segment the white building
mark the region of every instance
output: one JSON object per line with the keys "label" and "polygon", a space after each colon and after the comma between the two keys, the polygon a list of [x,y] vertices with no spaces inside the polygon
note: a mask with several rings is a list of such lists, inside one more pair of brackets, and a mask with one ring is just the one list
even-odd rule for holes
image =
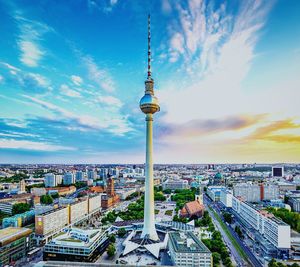
{"label": "white building", "polygon": [[278,185],[272,184],[259,184],[245,183],[241,183],[233,186],[233,193],[235,197],[242,197],[244,201],[249,202],[258,202],[264,200],[271,200],[278,199],[279,197],[279,189]]}
{"label": "white building", "polygon": [[177,266],[192,267],[196,266],[203,267],[212,267],[212,254],[206,246],[191,232],[171,232],[169,234],[168,247],[171,259],[173,263]]}
{"label": "white building", "polygon": [[174,190],[179,189],[187,189],[189,187],[188,182],[188,181],[177,178],[168,178],[163,184],[163,189],[170,189]]}
{"label": "white building", "polygon": [[220,201],[221,191],[225,191],[226,189],[226,187],[222,186],[209,186],[207,189],[207,195],[214,201]]}
{"label": "white building", "polygon": [[230,208],[228,207],[232,207],[232,196],[233,196],[231,192],[230,191],[222,190],[220,193],[220,200],[223,204],[224,206]]}
{"label": "white building", "polygon": [[279,249],[289,249],[291,245],[291,241],[290,237],[291,235],[290,226],[278,219],[273,216],[273,215],[261,210],[257,209],[252,205],[250,203],[244,202],[233,196],[232,197],[232,208],[243,220],[249,224],[262,235],[272,244]]}

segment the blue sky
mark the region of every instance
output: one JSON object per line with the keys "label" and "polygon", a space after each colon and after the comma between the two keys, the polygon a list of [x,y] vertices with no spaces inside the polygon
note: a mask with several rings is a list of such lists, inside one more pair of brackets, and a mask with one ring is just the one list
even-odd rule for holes
{"label": "blue sky", "polygon": [[106,0],[46,1],[10,1],[0,0],[0,105],[0,162],[7,163],[144,163],[145,141],[144,117],[138,106],[139,100],[143,94],[146,75],[147,15],[151,11],[152,31],[153,75],[156,87],[156,92],[161,104],[161,112],[155,117],[155,162],[164,163],[249,162],[299,162],[300,146],[300,18],[300,2],[296,0],[258,1],[211,1],[191,0],[174,2],[170,0],[144,1]]}

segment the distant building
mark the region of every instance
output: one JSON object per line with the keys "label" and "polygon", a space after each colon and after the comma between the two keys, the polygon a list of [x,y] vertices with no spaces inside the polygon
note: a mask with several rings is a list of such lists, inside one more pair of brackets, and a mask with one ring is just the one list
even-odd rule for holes
{"label": "distant building", "polygon": [[222,186],[210,186],[208,187],[207,188],[207,195],[214,201],[220,201],[221,191],[226,190],[226,187]]}
{"label": "distant building", "polygon": [[232,196],[233,196],[231,192],[227,190],[222,190],[220,193],[220,200],[225,207],[230,208],[232,207]]}
{"label": "distant building", "polygon": [[77,171],[76,174],[75,179],[76,177],[76,182],[79,181],[83,181],[84,179],[84,173],[81,171]]}
{"label": "distant building", "polygon": [[288,204],[291,206],[292,210],[296,212],[300,212],[300,198],[292,197],[291,196],[288,200]]}
{"label": "distant building", "polygon": [[47,173],[46,175],[45,173],[45,187],[56,187],[57,185],[56,177],[55,174],[51,173]]}
{"label": "distant building", "polygon": [[73,173],[69,172],[68,172],[64,174],[63,180],[63,184],[66,185],[70,185],[75,183],[75,178]]}
{"label": "distant building", "polygon": [[11,217],[7,217],[2,220],[2,228],[13,227],[23,227],[29,224],[34,223],[35,214],[35,210],[31,210],[20,214],[17,214]]}
{"label": "distant building", "polygon": [[168,247],[170,255],[172,262],[177,266],[189,267],[187,266],[212,267],[212,254],[208,248],[191,232],[185,232],[187,233],[179,232],[170,232],[169,234]]}
{"label": "distant building", "polygon": [[102,208],[106,209],[111,207],[120,201],[120,200],[119,196],[115,193],[114,188],[114,179],[110,177],[109,179],[108,177],[107,183],[106,194],[104,194],[103,193],[101,202]]}
{"label": "distant building", "polygon": [[264,200],[271,200],[278,199],[279,197],[279,189],[278,185],[272,184],[255,184],[245,183],[241,183],[233,186],[233,193],[235,197],[241,197],[245,200],[243,201],[252,202],[258,202]]}
{"label": "distant building", "polygon": [[162,185],[164,190],[167,189],[175,190],[178,189],[185,189],[189,188],[188,181],[186,180],[181,179],[177,178],[169,178]]}
{"label": "distant building", "polygon": [[4,266],[9,265],[14,262],[21,258],[25,257],[31,248],[31,237],[32,231],[31,229],[15,227],[8,227],[0,230],[0,266]]}
{"label": "distant building", "polygon": [[41,196],[46,194],[47,192],[47,190],[45,188],[41,187],[42,188],[36,187],[30,189],[32,190],[30,191],[32,195],[37,196]]}
{"label": "distant building", "polygon": [[26,191],[26,183],[24,179],[22,179],[19,183],[19,193],[25,193]]}
{"label": "distant building", "polygon": [[181,210],[180,213],[180,217],[189,218],[199,218],[203,216],[204,210],[204,205],[199,202],[200,201],[194,200],[196,201],[188,202],[187,202]]}
{"label": "distant building", "polygon": [[97,175],[96,171],[93,170],[89,170],[88,173],[88,180],[96,180],[97,179]]}
{"label": "distant building", "polygon": [[101,230],[84,230],[75,228],[71,228],[66,230],[64,234],[58,236],[45,245],[43,255],[43,260],[46,261],[52,260],[61,261],[94,262],[100,254],[104,252],[109,243],[108,236],[105,232],[101,232]]}
{"label": "distant building", "polygon": [[283,177],[284,175],[284,167],[272,167],[272,176],[275,177]]}

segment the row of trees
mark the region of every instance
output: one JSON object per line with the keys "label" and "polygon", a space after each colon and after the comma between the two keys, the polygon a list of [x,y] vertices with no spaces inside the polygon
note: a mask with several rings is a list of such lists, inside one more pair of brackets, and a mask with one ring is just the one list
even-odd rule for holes
{"label": "row of trees", "polygon": [[291,264],[293,265],[286,265],[281,262],[277,262],[275,261],[277,260],[273,259],[268,263],[268,267],[298,267],[300,266],[296,263]]}
{"label": "row of trees", "polygon": [[272,207],[268,207],[267,210],[272,213],[277,217],[283,220],[283,221],[291,226],[291,228],[298,232],[300,232],[300,214],[296,212],[292,212],[284,208],[282,208],[276,209]]}
{"label": "row of trees", "polygon": [[17,183],[24,179],[26,179],[30,177],[27,174],[23,173],[17,173],[10,177],[0,177],[0,182],[3,183]]}
{"label": "row of trees", "polygon": [[12,210],[12,215],[20,214],[30,210],[30,205],[27,203],[17,203],[13,205]]}

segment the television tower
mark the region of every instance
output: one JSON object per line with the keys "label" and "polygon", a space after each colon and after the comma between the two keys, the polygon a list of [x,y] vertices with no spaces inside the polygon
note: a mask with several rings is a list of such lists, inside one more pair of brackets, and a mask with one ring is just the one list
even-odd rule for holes
{"label": "television tower", "polygon": [[153,150],[153,114],[159,111],[160,109],[157,97],[154,96],[154,81],[151,76],[151,46],[150,39],[151,41],[150,28],[150,15],[148,15],[148,71],[147,78],[145,82],[145,92],[144,96],[140,99],[140,108],[142,112],[146,114],[146,155],[145,178],[145,184],[144,207],[144,224],[141,236],[141,238],[148,239],[155,241],[159,240],[155,227],[154,199],[154,192],[153,169],[153,162],[152,158]]}

